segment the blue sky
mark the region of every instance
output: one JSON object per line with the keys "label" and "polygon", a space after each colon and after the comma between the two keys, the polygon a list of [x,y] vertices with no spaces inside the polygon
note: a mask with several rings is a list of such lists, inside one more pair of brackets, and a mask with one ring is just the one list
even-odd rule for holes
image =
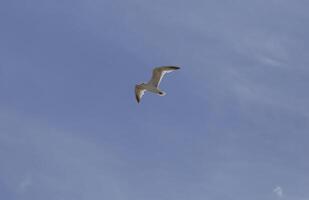
{"label": "blue sky", "polygon": [[[0,161],[0,198],[8,200],[34,200],[38,199],[55,200],[113,199],[118,200],[202,200],[206,199],[221,200],[261,200],[309,200],[309,135],[309,92],[309,43],[308,12],[309,2],[304,0],[280,0],[162,1],[134,0],[130,1],[110,0],[64,0],[48,1],[44,0],[16,1],[0,1]],[[145,95],[140,106],[134,100],[134,84],[149,80],[153,66],[178,64],[182,69],[168,76],[161,85],[167,96]]]}

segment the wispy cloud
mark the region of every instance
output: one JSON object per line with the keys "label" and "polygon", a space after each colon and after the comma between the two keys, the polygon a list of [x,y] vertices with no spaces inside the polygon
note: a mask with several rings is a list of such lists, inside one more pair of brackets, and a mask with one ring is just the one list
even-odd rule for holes
{"label": "wispy cloud", "polygon": [[263,31],[259,31],[253,30],[255,31],[250,31],[245,34],[240,38],[236,40],[234,46],[236,51],[242,55],[249,57],[249,58],[265,65],[272,66],[284,66],[285,61],[289,59],[289,55],[288,46],[289,40],[285,36],[280,33],[271,33]]}
{"label": "wispy cloud", "polygon": [[283,190],[280,186],[276,186],[273,190],[274,193],[280,198],[282,198],[284,196],[283,191]]}
{"label": "wispy cloud", "polygon": [[278,60],[265,56],[261,55],[262,56],[258,56],[258,58],[260,61],[262,63],[266,65],[273,66],[282,66],[282,63]]}
{"label": "wispy cloud", "polygon": [[30,186],[31,188],[32,183],[33,185],[32,177],[30,176],[26,176],[19,184],[18,188],[18,192],[22,193],[27,191]]}
{"label": "wispy cloud", "polygon": [[[11,112],[0,113],[0,146],[7,146],[6,151],[0,151],[0,157],[8,161],[0,166],[0,183],[7,186],[7,192],[13,195],[23,195],[23,199],[33,199],[33,195],[40,196],[47,195],[54,199],[62,198],[67,199],[77,195],[82,195],[86,198],[97,199],[102,196],[114,198],[112,196],[121,197],[123,196],[121,188],[123,183],[117,175],[119,168],[125,164],[117,157],[112,149],[103,145],[99,146],[92,141],[86,140],[80,135],[55,130],[51,127],[43,125],[37,120],[30,117],[27,118],[22,115],[15,115]],[[84,182],[93,184],[85,189]],[[18,122],[20,121],[25,122],[25,124]],[[14,127],[22,127],[20,129]],[[17,153],[9,153],[15,151]]]}

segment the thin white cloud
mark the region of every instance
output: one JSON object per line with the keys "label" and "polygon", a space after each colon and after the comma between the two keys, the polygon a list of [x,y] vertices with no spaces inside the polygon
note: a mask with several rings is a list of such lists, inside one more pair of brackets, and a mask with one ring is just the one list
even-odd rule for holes
{"label": "thin white cloud", "polygon": [[[54,199],[72,199],[72,196],[82,195],[86,199],[100,199],[103,195],[107,199],[125,199],[126,194],[123,191],[127,183],[117,176],[120,168],[126,163],[106,145],[97,145],[94,141],[87,140],[77,133],[73,134],[56,130],[53,127],[45,126],[43,122],[30,116],[26,117],[20,114],[8,111],[4,111],[0,116],[0,144],[4,144],[8,147],[7,151],[0,151],[0,157],[8,161],[0,165],[0,171],[1,183],[7,186],[7,190],[13,194],[20,195],[25,195],[25,199],[31,199],[30,195],[41,196],[46,195]],[[17,149],[19,154],[10,153]],[[39,165],[36,163],[45,163]],[[87,183],[87,188],[84,184]],[[29,162],[33,160],[36,162]],[[31,172],[35,170],[35,173]]]}
{"label": "thin white cloud", "polygon": [[22,192],[26,192],[27,191],[30,186],[31,188],[32,182],[32,178],[31,176],[27,176],[22,180],[21,181],[18,186],[18,191],[22,193]]}
{"label": "thin white cloud", "polygon": [[261,55],[262,56],[258,56],[261,63],[271,66],[282,66],[282,63],[278,60],[265,56]]}
{"label": "thin white cloud", "polygon": [[280,198],[284,197],[283,196],[283,190],[280,186],[276,186],[273,190],[274,193]]}

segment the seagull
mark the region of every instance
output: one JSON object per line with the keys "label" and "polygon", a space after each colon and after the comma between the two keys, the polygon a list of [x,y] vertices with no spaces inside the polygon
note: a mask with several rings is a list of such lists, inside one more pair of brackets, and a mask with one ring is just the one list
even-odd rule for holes
{"label": "seagull", "polygon": [[157,67],[153,69],[152,77],[150,81],[147,83],[142,83],[135,86],[135,94],[137,102],[140,103],[141,99],[145,92],[146,91],[147,91],[163,96],[167,94],[159,89],[159,85],[164,75],[167,73],[180,69],[180,67],[176,66],[160,66],[162,67]]}

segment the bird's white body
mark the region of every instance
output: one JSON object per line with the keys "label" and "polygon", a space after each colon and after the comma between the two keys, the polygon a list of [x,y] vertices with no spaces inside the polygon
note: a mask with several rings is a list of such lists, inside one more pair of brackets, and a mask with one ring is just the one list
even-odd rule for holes
{"label": "bird's white body", "polygon": [[166,73],[174,71],[180,69],[179,67],[175,66],[161,66],[163,67],[158,67],[153,70],[153,74],[151,80],[147,83],[143,83],[135,86],[135,94],[137,102],[139,103],[141,99],[145,92],[146,91],[148,91],[157,94],[161,96],[165,96],[163,95],[167,94],[159,89],[159,85],[163,77]]}
{"label": "bird's white body", "polygon": [[145,90],[153,93],[158,94],[162,96],[162,95],[166,94],[166,93],[162,91],[157,87],[156,87],[153,85],[148,83],[144,84],[146,83],[143,83],[139,85],[145,89]]}

